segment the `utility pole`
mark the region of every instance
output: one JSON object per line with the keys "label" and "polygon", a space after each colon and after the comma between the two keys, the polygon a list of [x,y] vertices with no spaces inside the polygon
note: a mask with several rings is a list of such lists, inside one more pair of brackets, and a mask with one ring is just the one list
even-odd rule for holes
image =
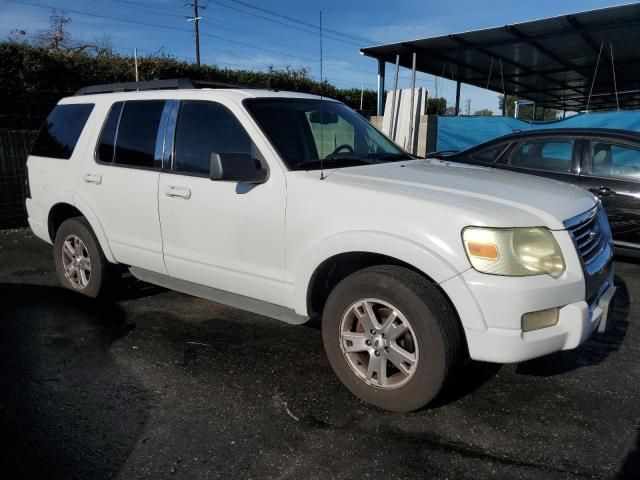
{"label": "utility pole", "polygon": [[198,0],[194,0],[193,3],[189,3],[184,6],[194,7],[194,13],[193,17],[187,17],[187,21],[193,21],[194,23],[195,40],[196,58],[196,62],[197,66],[200,66],[200,53],[199,30],[199,21],[202,17],[199,16],[199,8],[203,10],[207,7],[198,4]]}

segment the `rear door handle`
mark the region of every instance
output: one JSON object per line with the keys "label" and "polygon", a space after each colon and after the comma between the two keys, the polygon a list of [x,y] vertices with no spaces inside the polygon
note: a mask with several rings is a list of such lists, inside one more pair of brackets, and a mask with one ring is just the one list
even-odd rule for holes
{"label": "rear door handle", "polygon": [[601,186],[597,187],[588,189],[593,193],[599,196],[608,196],[613,195],[617,192],[605,186]]}
{"label": "rear door handle", "polygon": [[97,174],[93,174],[89,173],[84,176],[84,181],[87,183],[92,183],[97,185],[101,185],[102,179],[101,175]]}
{"label": "rear door handle", "polygon": [[165,195],[172,198],[178,198],[189,199],[191,196],[191,190],[187,187],[168,185],[165,191]]}

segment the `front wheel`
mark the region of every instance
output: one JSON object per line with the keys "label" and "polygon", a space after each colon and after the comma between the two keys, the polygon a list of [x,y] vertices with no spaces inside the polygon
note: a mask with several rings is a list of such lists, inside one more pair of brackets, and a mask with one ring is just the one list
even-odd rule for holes
{"label": "front wheel", "polygon": [[437,287],[416,272],[398,266],[376,266],[359,271],[342,280],[330,294],[323,313],[322,330],[325,349],[334,371],[349,390],[365,401],[384,409],[396,411],[410,411],[423,407],[438,394],[461,349],[461,333],[458,320],[447,300]]}

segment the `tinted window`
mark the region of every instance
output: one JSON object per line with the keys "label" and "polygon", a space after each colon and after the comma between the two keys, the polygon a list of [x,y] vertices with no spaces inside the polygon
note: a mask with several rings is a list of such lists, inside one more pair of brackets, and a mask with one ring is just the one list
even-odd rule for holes
{"label": "tinted window", "polygon": [[341,147],[340,151],[344,152],[355,151],[355,128],[341,116],[337,116],[335,123],[320,123],[319,115],[314,116],[309,112],[305,112],[310,126],[318,155],[323,158],[330,154]]}
{"label": "tinted window", "polygon": [[290,169],[304,169],[335,168],[406,159],[411,157],[372,126],[367,120],[345,105],[334,101],[323,101],[312,99],[251,99],[244,102],[248,109]]}
{"label": "tinted window", "polygon": [[[158,130],[165,102],[161,100],[152,100],[150,101],[131,101],[125,102],[117,131],[114,162],[121,165],[128,165],[140,167],[154,167],[154,160]],[[158,167],[161,160],[158,159]]]}
{"label": "tinted window", "polygon": [[506,148],[506,144],[501,144],[483,149],[470,155],[471,159],[476,161],[488,163],[495,163],[500,156]]}
{"label": "tinted window", "polygon": [[592,142],[592,164],[591,173],[598,175],[640,180],[640,149],[627,146],[618,145],[605,142]]}
{"label": "tinted window", "polygon": [[556,172],[570,172],[572,159],[573,145],[572,141],[534,141],[519,144],[513,152],[511,156],[510,163],[514,166]]}
{"label": "tinted window", "polygon": [[123,105],[123,102],[117,102],[112,107],[102,130],[98,143],[97,154],[98,160],[109,163],[113,162],[114,157],[115,139],[118,123]]}
{"label": "tinted window", "polygon": [[248,154],[255,158],[260,158],[259,153],[247,133],[232,113],[224,106],[215,102],[201,101],[182,101],[179,112],[176,129],[174,152],[174,170],[205,174],[209,174],[210,158],[212,153],[243,153]]}
{"label": "tinted window", "polygon": [[71,105],[57,105],[50,114],[41,128],[32,148],[31,155],[64,159],[70,158],[74,150],[79,137],[94,106],[93,104],[75,104]]}

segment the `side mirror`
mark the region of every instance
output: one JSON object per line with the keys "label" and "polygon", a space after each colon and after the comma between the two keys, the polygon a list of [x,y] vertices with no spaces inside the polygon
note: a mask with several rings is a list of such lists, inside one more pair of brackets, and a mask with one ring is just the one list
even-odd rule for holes
{"label": "side mirror", "polygon": [[257,184],[266,182],[268,176],[268,171],[263,168],[260,161],[251,157],[249,154],[239,153],[217,153],[213,152],[210,157],[210,179],[213,180],[237,182]]}

